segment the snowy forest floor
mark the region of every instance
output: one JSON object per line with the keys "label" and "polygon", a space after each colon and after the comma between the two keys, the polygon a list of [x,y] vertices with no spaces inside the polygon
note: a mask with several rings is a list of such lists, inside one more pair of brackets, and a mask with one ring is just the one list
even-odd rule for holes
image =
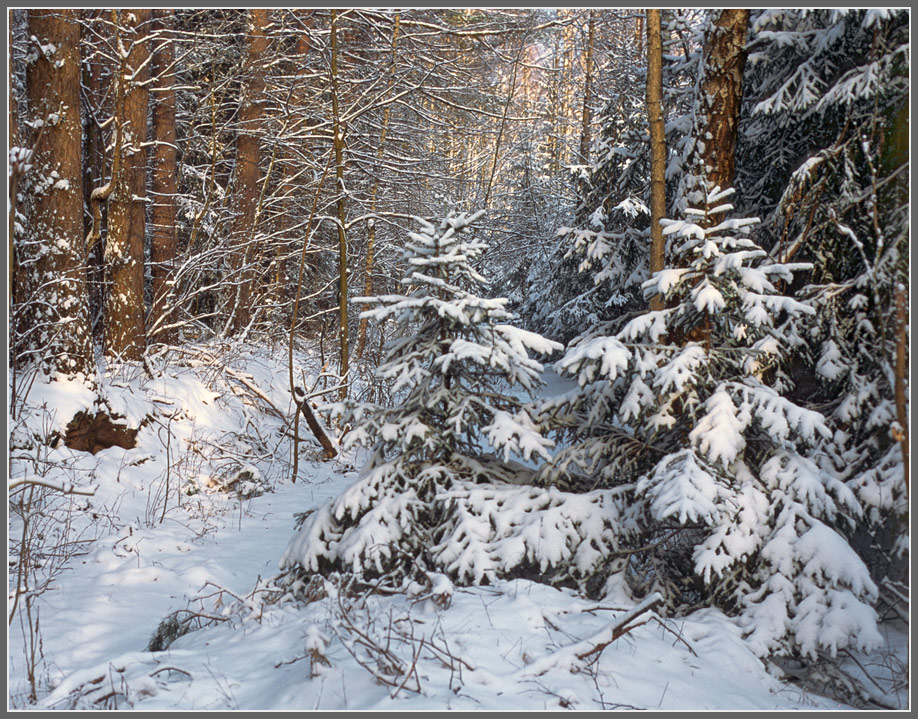
{"label": "snowy forest floor", "polygon": [[[185,709],[826,709],[851,708],[765,665],[748,650],[731,619],[710,608],[680,618],[649,611],[634,622],[637,627],[585,660],[571,648],[596,637],[638,602],[613,584],[601,601],[519,578],[484,587],[454,587],[444,578],[394,594],[346,590],[339,577],[316,580],[313,603],[271,603],[270,580],[294,529],[295,515],[321,506],[358,478],[359,460],[353,456],[320,463],[318,443],[302,442],[299,481],[290,483],[290,435],[284,424],[291,411],[285,351],[211,346],[151,359],[153,378],[134,366],[101,378],[95,392],[82,382],[35,383],[12,406],[10,479],[95,489],[92,496],[66,494],[32,484],[10,490],[9,588],[30,587],[13,611],[8,637],[8,703],[11,708],[180,710]],[[883,624],[888,647],[874,655],[848,657],[840,666],[874,698],[885,697],[885,705],[908,707],[906,626]],[[92,409],[98,395],[131,427],[141,426],[134,449],[111,447],[92,455],[54,441],[77,411]],[[168,616],[167,630],[178,637],[163,650],[148,651],[153,635]],[[22,575],[17,557],[23,547],[29,547],[30,571]],[[31,493],[33,509],[41,496],[42,514],[22,512]],[[298,359],[315,374],[318,361],[303,353]]]}

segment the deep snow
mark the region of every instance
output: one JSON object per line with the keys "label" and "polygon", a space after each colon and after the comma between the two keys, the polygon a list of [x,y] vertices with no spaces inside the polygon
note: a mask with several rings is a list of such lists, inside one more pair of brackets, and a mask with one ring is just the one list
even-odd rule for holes
{"label": "deep snow", "polygon": [[[303,442],[298,482],[290,483],[290,440],[280,415],[291,411],[283,352],[235,349],[231,355],[214,346],[154,363],[155,379],[129,368],[99,380],[99,391],[132,427],[147,418],[134,449],[108,448],[95,455],[33,442],[33,449],[17,449],[29,433],[42,440],[62,429],[77,410],[90,407],[95,396],[84,384],[36,381],[10,425],[12,482],[28,477],[95,488],[95,496],[57,498],[56,516],[67,517],[72,554],[57,563],[49,556],[38,573],[55,571],[48,589],[35,598],[42,649],[36,659],[38,702],[28,704],[27,650],[30,632],[21,612],[10,625],[8,640],[8,704],[15,708],[228,709],[828,709],[845,707],[778,678],[780,670],[765,667],[747,648],[733,622],[715,609],[677,619],[650,612],[634,620],[640,625],[588,659],[577,659],[575,648],[597,642],[613,622],[638,602],[613,584],[602,601],[520,579],[474,588],[453,587],[445,577],[432,576],[433,584],[392,595],[343,593],[337,579],[317,581],[317,601],[266,603],[278,560],[294,534],[294,514],[319,507],[357,480],[357,457],[320,463],[317,443]],[[145,651],[158,624],[172,612],[191,608],[206,626],[180,637],[164,651]],[[893,653],[861,659],[892,701],[907,702],[906,692],[890,692],[882,679],[907,653],[906,633],[885,627]],[[11,514],[9,543],[21,535],[22,525],[16,513]],[[258,398],[237,379],[240,373],[266,395]],[[563,392],[566,383],[550,375],[549,393]],[[10,555],[10,593],[16,586],[15,556]],[[386,673],[386,665],[404,667],[408,673]]]}

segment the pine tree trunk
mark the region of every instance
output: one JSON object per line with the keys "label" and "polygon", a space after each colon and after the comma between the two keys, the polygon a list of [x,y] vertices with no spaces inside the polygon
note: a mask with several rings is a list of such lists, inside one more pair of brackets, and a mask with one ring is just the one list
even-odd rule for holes
{"label": "pine tree trunk", "polygon": [[234,313],[233,327],[237,332],[243,330],[250,324],[252,313],[253,287],[255,278],[252,266],[259,190],[260,133],[262,121],[262,105],[265,86],[264,82],[263,59],[268,46],[267,26],[268,22],[268,9],[249,9],[248,14],[248,28],[246,65],[248,76],[239,116],[239,129],[237,139],[234,185],[237,212],[233,225],[234,248],[231,263],[237,288],[234,293],[235,307],[229,310]]}
{"label": "pine tree trunk", "polygon": [[94,366],[89,317],[85,251],[83,239],[82,150],[82,128],[80,112],[79,10],[29,10],[29,35],[36,38],[43,51],[27,68],[28,103],[33,132],[30,144],[33,151],[31,175],[32,204],[29,238],[23,254],[29,265],[27,296],[32,306],[27,318],[29,346],[42,351],[41,361],[45,371],[73,375],[79,373],[90,374]]}
{"label": "pine tree trunk", "polygon": [[[697,142],[703,140],[703,149],[701,153],[702,176],[709,186],[724,189],[732,187],[735,175],[735,150],[738,133],[742,98],[742,79],[746,57],[745,45],[749,20],[749,9],[724,9],[714,21],[705,43],[701,101],[703,109],[702,124],[695,128]],[[688,335],[689,339],[702,341],[709,351],[711,346],[711,317],[706,311],[703,325]],[[722,219],[722,215],[709,213],[704,220],[712,227]]]}
{"label": "pine tree trunk", "polygon": [[174,54],[172,32],[174,25],[174,10],[153,9],[153,30],[156,34],[150,67],[157,83],[152,112],[152,131],[154,144],[151,161],[152,226],[151,231],[152,293],[153,299],[149,323],[152,338],[167,343],[174,341],[175,333],[165,327],[172,319],[168,314],[173,264],[177,253],[176,198],[178,193],[176,133],[176,95],[173,88]]}
{"label": "pine tree trunk", "polygon": [[635,20],[635,46],[638,53],[643,53],[644,20],[642,15],[638,14]]}
{"label": "pine tree trunk", "polygon": [[742,95],[741,85],[746,58],[745,46],[749,22],[749,9],[724,9],[714,21],[714,26],[708,36],[704,50],[703,91],[704,123],[701,129],[705,134],[704,149],[702,159],[706,169],[706,180],[724,189],[732,186],[735,175],[735,149],[738,133]]}
{"label": "pine tree trunk", "polygon": [[[650,207],[651,211],[651,223],[650,274],[663,270],[664,262],[664,241],[660,221],[666,213],[665,184],[665,175],[666,153],[664,123],[662,108],[662,57],[661,12],[657,9],[647,9],[647,59],[646,100],[650,133],[651,153]],[[662,298],[658,295],[651,298],[650,305],[652,310],[660,310],[664,307]]]}
{"label": "pine tree trunk", "polygon": [[104,345],[106,357],[128,360],[140,360],[144,351],[146,339],[144,320],[144,248],[146,224],[146,157],[147,115],[150,93],[144,83],[149,77],[149,48],[144,36],[148,32],[151,13],[148,9],[112,11],[119,40],[129,52],[121,66],[116,82],[122,85],[121,107],[115,107],[115,123],[120,136],[120,166],[113,161],[113,187],[108,209],[105,261],[110,283],[104,306]]}
{"label": "pine tree trunk", "polygon": [[581,123],[580,154],[580,163],[589,164],[589,153],[591,141],[591,115],[590,106],[592,99],[593,61],[592,63],[595,32],[595,12],[592,8],[589,13],[587,43],[585,51],[584,62],[585,81]]}
{"label": "pine tree trunk", "polygon": [[[18,206],[18,188],[19,180],[25,171],[25,157],[21,156],[17,158],[11,157],[8,190],[9,211],[8,241],[8,319],[12,319],[12,306],[21,300],[21,292],[17,289],[18,275],[16,261],[16,230]],[[13,42],[12,21],[8,28],[9,57],[8,74],[8,110],[9,114],[8,137],[8,149],[21,147],[18,118],[18,107],[15,94],[13,90],[14,84],[12,54]]]}
{"label": "pine tree trunk", "polygon": [[908,336],[908,315],[906,289],[903,284],[899,284],[896,289],[896,344],[895,385],[894,390],[898,425],[898,434],[903,460],[904,481],[907,497],[909,489],[909,441],[907,384],[908,376],[908,362],[907,358]]}
{"label": "pine tree trunk", "polygon": [[338,288],[340,353],[339,370],[342,385],[339,397],[343,399],[347,398],[349,379],[348,310],[348,263],[346,227],[346,206],[344,176],[344,135],[345,129],[342,125],[339,107],[337,22],[337,11],[331,10],[331,69],[333,128],[334,135],[333,142],[336,171],[336,188],[337,200],[336,205],[339,260],[338,270],[339,274]]}
{"label": "pine tree trunk", "polygon": [[87,239],[87,254],[90,308],[97,308],[103,306],[103,292],[105,271],[103,253],[92,251],[99,238],[95,236],[97,222],[101,233],[101,199],[94,200],[92,196],[94,189],[105,184],[110,162],[101,125],[103,118],[110,118],[114,115],[112,86],[112,74],[117,71],[117,66],[106,53],[94,52],[101,35],[110,41],[112,33],[108,24],[110,12],[105,10],[82,10],[81,47],[83,70],[83,90],[85,98],[83,169],[84,203],[89,212],[84,212],[84,235]]}

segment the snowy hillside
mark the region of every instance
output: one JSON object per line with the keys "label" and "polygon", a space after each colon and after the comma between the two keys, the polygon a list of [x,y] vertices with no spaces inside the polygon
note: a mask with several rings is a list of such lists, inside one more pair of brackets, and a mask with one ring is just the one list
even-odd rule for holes
{"label": "snowy hillside", "polygon": [[[226,350],[211,345],[152,360],[153,377],[131,364],[100,381],[98,392],[129,427],[139,427],[134,448],[111,447],[92,454],[65,446],[66,425],[79,410],[92,409],[93,393],[79,382],[36,383],[11,409],[10,590],[29,585],[17,607],[10,607],[8,701],[11,708],[176,710],[181,709],[832,709],[852,706],[818,695],[819,676],[795,683],[776,666],[754,657],[733,620],[712,608],[673,618],[611,579],[598,600],[526,579],[501,579],[486,586],[456,587],[444,575],[429,573],[427,582],[408,581],[396,592],[336,575],[312,577],[295,591],[277,582],[279,560],[295,535],[296,515],[319,509],[357,481],[361,458],[350,454],[322,463],[317,442],[302,442],[298,481],[291,483],[290,435],[284,419],[291,412],[283,352]],[[901,626],[882,624],[885,646],[871,656],[854,655],[841,666],[855,677],[870,673],[861,696],[848,697],[855,707],[907,707],[906,636]],[[25,548],[32,561],[21,572],[15,558]],[[28,512],[42,494],[43,516]],[[555,376],[548,390],[559,393],[565,386]]]}

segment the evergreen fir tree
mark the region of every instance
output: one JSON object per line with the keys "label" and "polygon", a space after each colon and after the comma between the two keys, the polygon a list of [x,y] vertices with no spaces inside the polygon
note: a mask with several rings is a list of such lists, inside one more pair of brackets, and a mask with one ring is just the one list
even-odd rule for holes
{"label": "evergreen fir tree", "polygon": [[527,353],[551,353],[561,346],[536,334],[513,327],[505,299],[483,299],[471,291],[486,280],[473,266],[487,247],[471,235],[471,226],[484,212],[452,214],[435,225],[423,220],[420,231],[411,233],[405,256],[412,271],[402,282],[409,293],[361,299],[371,307],[363,315],[377,321],[392,319],[402,332],[388,346],[376,377],[391,383],[392,406],[349,403],[337,406],[339,415],[354,427],[345,439],[344,448],[365,447],[371,451],[360,480],[338,498],[311,515],[284,555],[283,565],[312,571],[334,569],[393,579],[437,566],[433,548],[443,534],[451,531],[446,510],[450,492],[471,483],[519,482],[526,470],[510,463],[510,456],[547,459],[551,442],[539,434],[523,402],[509,391],[516,387],[529,392],[541,384],[542,365]]}
{"label": "evergreen fir tree", "polygon": [[632,572],[651,579],[676,604],[715,604],[742,615],[754,646],[761,653],[836,651],[847,646],[870,648],[879,641],[872,606],[877,590],[865,567],[842,534],[861,514],[860,506],[850,488],[807,458],[808,448],[831,437],[823,416],[785,399],[779,391],[781,361],[800,340],[794,320],[814,313],[813,308],[778,292],[779,283],[791,283],[793,273],[810,265],[773,262],[748,236],[757,219],[730,217],[729,191],[708,187],[703,210],[687,209],[685,220],[665,222],[665,233],[674,240],[676,262],[644,283],[645,295],[662,294],[666,309],[636,316],[614,335],[586,336],[572,346],[557,367],[578,380],[580,389],[543,406],[543,421],[559,422],[569,443],[542,474],[544,480],[590,481],[629,490],[632,522],[623,528],[653,547],[632,561]]}
{"label": "evergreen fir tree", "polygon": [[908,284],[908,11],[907,10],[768,10],[755,12],[749,48],[747,115],[738,149],[738,184],[744,207],[754,207],[764,218],[756,236],[775,259],[796,258],[814,263],[810,285],[792,287],[817,311],[806,319],[799,333],[805,338],[788,369],[788,397],[824,409],[834,438],[814,460],[848,484],[865,508],[860,546],[879,582],[905,574],[906,563],[895,559],[907,551],[908,539],[903,518],[907,511],[906,468],[903,417],[907,417],[907,373],[897,369],[896,348],[907,345],[907,323],[897,319],[897,297]]}

